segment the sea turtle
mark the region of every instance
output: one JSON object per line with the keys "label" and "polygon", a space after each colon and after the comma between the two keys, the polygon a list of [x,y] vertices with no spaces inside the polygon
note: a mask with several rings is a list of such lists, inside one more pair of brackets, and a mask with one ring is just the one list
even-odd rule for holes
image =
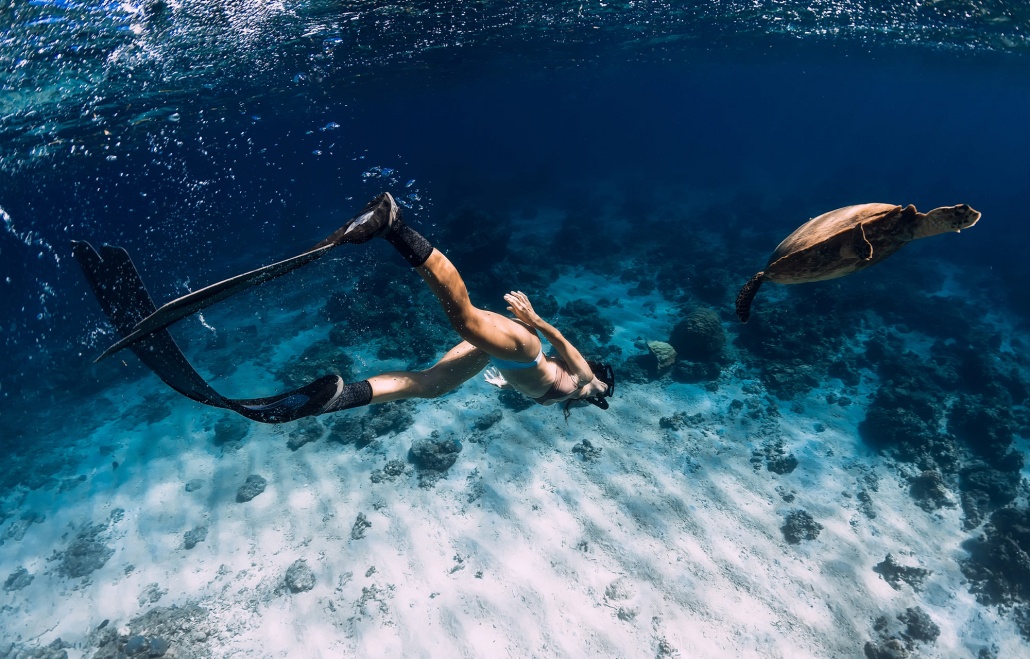
{"label": "sea turtle", "polygon": [[919,213],[912,204],[906,207],[877,203],[870,203],[841,208],[821,215],[802,225],[781,242],[772,254],[764,271],[758,272],[743,286],[736,300],[736,312],[741,322],[748,322],[752,300],[765,280],[783,285],[819,281],[841,277],[882,261],[912,240],[972,227],[982,215],[965,204],[937,208],[925,214]]}

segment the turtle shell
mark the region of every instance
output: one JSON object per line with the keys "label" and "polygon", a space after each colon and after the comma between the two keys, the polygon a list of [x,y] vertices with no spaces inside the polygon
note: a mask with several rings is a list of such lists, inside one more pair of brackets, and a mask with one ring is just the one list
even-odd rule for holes
{"label": "turtle shell", "polygon": [[841,277],[879,262],[899,249],[912,238],[912,229],[917,213],[913,205],[904,209],[896,205],[872,203],[845,207],[828,212],[805,223],[784,239],[772,253],[765,271],[766,278],[781,285],[818,281]]}

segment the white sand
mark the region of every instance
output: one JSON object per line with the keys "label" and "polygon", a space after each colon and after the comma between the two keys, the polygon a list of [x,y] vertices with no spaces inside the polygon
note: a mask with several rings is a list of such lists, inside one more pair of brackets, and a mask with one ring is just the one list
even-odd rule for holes
{"label": "white sand", "polygon": [[[715,393],[683,384],[622,385],[610,411],[577,408],[567,425],[557,409],[536,406],[515,415],[510,411],[476,443],[467,441],[475,421],[498,407],[495,391],[479,379],[443,399],[419,403],[415,426],[384,441],[381,452],[319,440],[292,452],[285,445],[290,427],[252,426],[241,449],[222,453],[210,429],[221,414],[167,393],[173,414],[158,423],[127,428],[117,419],[73,446],[78,464],[64,476],[87,475],[83,485],[61,494],[56,488],[11,494],[3,505],[47,516],[0,550],[0,580],[22,565],[36,577],[27,588],[0,594],[0,640],[34,648],[60,638],[74,645],[68,656],[84,656],[86,635],[106,619],[118,627],[155,606],[195,603],[209,610],[215,635],[206,641],[213,656],[308,657],[655,657],[663,647],[684,657],[858,657],[877,617],[920,605],[943,630],[935,646],[920,646],[925,657],[973,656],[987,643],[999,643],[999,657],[1015,657],[1025,650],[1011,622],[976,604],[958,567],[964,534],[958,509],[930,515],[913,504],[903,478],[862,443],[856,432],[873,381],[870,372],[849,408],[826,404],[827,389],[811,392],[800,415],[780,403],[781,418],[764,425],[728,411],[733,398],[745,400],[739,368],[730,367]],[[412,470],[392,482],[373,484],[368,475],[391,459],[405,460],[410,443],[435,431],[464,440],[458,462],[433,489],[420,489]],[[84,579],[67,579],[47,557],[68,546],[84,523],[106,521],[117,507],[125,512],[102,536],[115,551],[105,565]],[[634,339],[667,337],[673,319],[648,309],[648,299],[619,294],[623,307],[604,310],[618,328],[616,342],[632,354]],[[871,569],[888,555],[934,571],[921,592],[893,589]],[[788,476],[753,470],[750,458],[772,431],[801,462]],[[780,530],[785,513],[804,507],[825,527],[816,540],[790,546]],[[553,288],[564,301],[620,285],[587,276],[566,278]],[[282,586],[287,567],[304,558],[318,579],[312,591],[292,594]],[[164,390],[154,377],[104,393],[117,401],[134,401]],[[869,471],[880,476],[873,520],[863,515],[855,497]],[[235,491],[252,472],[267,478],[268,489],[249,503],[236,503]],[[703,422],[676,432],[659,429],[660,416],[701,413]],[[604,450],[596,462],[585,462],[570,449],[585,438]],[[183,534],[198,525],[208,525],[208,536],[192,550],[183,549]],[[363,540],[350,538],[358,512],[372,523]],[[291,348],[324,336],[314,330],[290,342]],[[233,376],[244,390],[252,366]],[[183,485],[200,478],[204,487],[188,494]],[[107,457],[96,450],[103,443],[118,447]],[[18,515],[0,526],[1,538]]]}

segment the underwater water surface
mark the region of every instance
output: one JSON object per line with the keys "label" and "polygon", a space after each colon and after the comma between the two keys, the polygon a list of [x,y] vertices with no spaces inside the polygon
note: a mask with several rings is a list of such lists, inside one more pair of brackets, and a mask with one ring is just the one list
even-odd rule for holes
{"label": "underwater water surface", "polygon": [[[133,651],[191,656],[481,656],[501,649],[511,656],[1022,656],[1030,637],[1030,573],[1025,455],[1030,434],[1030,297],[1025,286],[1030,14],[1024,3],[998,1],[607,3],[76,1],[0,2],[0,341],[0,656],[112,656]],[[128,351],[92,363],[117,337],[72,257],[72,240],[125,247],[157,304],[311,248],[383,190],[395,195],[407,221],[456,263],[476,305],[506,314],[503,294],[518,289],[588,357],[612,363],[619,384],[609,410],[544,408],[475,378],[451,394],[265,426],[175,395]],[[328,372],[354,382],[383,370],[425,369],[459,340],[425,285],[384,242],[342,246],[318,261],[174,324],[172,335],[202,376],[227,397],[255,398],[298,387]],[[932,208],[967,203],[983,216],[968,230],[920,240],[869,270],[831,281],[761,288],[746,325],[733,313],[736,294],[790,231],[834,208],[873,202]]]}

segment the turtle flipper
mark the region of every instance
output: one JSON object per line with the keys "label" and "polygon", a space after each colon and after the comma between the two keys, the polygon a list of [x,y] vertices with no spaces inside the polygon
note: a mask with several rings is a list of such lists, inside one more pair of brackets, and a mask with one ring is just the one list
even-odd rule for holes
{"label": "turtle flipper", "polygon": [[761,286],[765,276],[765,272],[758,272],[741,289],[736,299],[736,314],[742,323],[747,323],[750,316],[750,308],[753,300],[758,291]]}

